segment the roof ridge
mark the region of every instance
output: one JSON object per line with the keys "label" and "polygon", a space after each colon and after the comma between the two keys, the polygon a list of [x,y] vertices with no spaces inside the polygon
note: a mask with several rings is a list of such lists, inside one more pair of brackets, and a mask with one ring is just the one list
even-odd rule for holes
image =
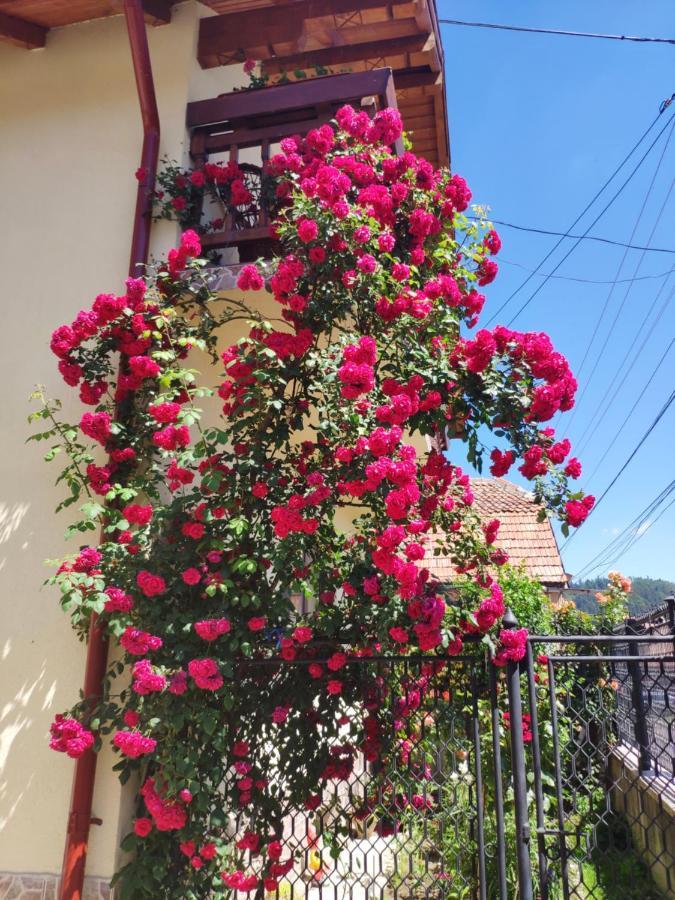
{"label": "roof ridge", "polygon": [[510,492],[520,494],[533,501],[534,497],[533,492],[509,480],[502,477],[497,477],[475,476],[470,479],[471,484],[496,485]]}

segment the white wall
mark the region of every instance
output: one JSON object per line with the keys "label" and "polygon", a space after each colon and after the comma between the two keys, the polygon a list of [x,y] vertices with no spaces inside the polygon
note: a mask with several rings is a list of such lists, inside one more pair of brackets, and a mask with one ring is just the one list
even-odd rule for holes
{"label": "white wall", "polygon": [[[124,18],[116,17],[50,31],[46,49],[31,52],[0,45],[0,208],[3,220],[0,261],[3,309],[0,335],[3,397],[0,406],[1,461],[0,472],[0,872],[60,872],[74,763],[47,748],[48,728],[54,714],[76,700],[83,679],[84,653],[59,607],[56,591],[40,588],[50,571],[42,563],[67,551],[62,536],[67,520],[52,515],[61,493],[52,486],[59,466],[42,462],[40,444],[25,444],[30,393],[37,382],[46,385],[50,396],[68,396],[48,347],[51,330],[69,320],[99,292],[122,290],[127,270],[142,132]],[[238,67],[201,71],[196,61],[197,19],[211,11],[191,1],[174,8],[172,23],[148,31],[162,127],[162,152],[178,160],[186,155],[185,108],[188,99],[199,99],[231,90],[242,76]],[[88,872],[108,876],[113,872],[120,830],[125,831],[118,783],[110,771],[110,757],[104,754],[99,762],[93,813],[105,822],[92,828]],[[152,249],[160,254],[175,238],[175,228],[163,224],[156,233]],[[79,418],[79,405],[70,403],[66,415]]]}

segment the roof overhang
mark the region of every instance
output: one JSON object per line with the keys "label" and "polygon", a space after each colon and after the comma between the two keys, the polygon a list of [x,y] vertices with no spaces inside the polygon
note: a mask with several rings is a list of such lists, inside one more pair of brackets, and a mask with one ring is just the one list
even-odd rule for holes
{"label": "roof overhang", "polygon": [[[47,0],[0,0],[0,40],[28,50],[43,48],[47,45],[49,29],[76,24],[85,21],[123,14],[123,0],[68,0],[64,3]],[[177,0],[141,0],[147,23],[154,25],[168,24],[171,19],[171,8]]]}

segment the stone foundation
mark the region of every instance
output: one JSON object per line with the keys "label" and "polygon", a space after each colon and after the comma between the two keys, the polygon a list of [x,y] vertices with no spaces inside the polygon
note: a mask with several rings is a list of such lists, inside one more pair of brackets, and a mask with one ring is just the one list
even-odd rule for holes
{"label": "stone foundation", "polygon": [[[57,891],[60,877],[52,874],[32,874],[0,872],[0,900],[57,900]],[[112,894],[108,879],[89,876],[85,878],[83,900],[112,900]]]}

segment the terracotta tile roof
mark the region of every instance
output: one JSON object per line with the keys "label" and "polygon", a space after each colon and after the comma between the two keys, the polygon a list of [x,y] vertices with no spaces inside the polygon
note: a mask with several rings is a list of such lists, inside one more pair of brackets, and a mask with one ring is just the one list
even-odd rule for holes
{"label": "terracotta tile roof", "polygon": [[[470,483],[475,497],[474,508],[481,518],[487,521],[496,517],[501,523],[496,543],[497,547],[507,552],[512,565],[523,565],[526,573],[546,586],[561,586],[567,583],[555,536],[549,520],[537,521],[538,506],[534,502],[531,494],[514,484],[503,479],[489,478],[473,478]],[[447,557],[428,555],[423,564],[441,581],[452,581],[455,576],[454,569]]]}

